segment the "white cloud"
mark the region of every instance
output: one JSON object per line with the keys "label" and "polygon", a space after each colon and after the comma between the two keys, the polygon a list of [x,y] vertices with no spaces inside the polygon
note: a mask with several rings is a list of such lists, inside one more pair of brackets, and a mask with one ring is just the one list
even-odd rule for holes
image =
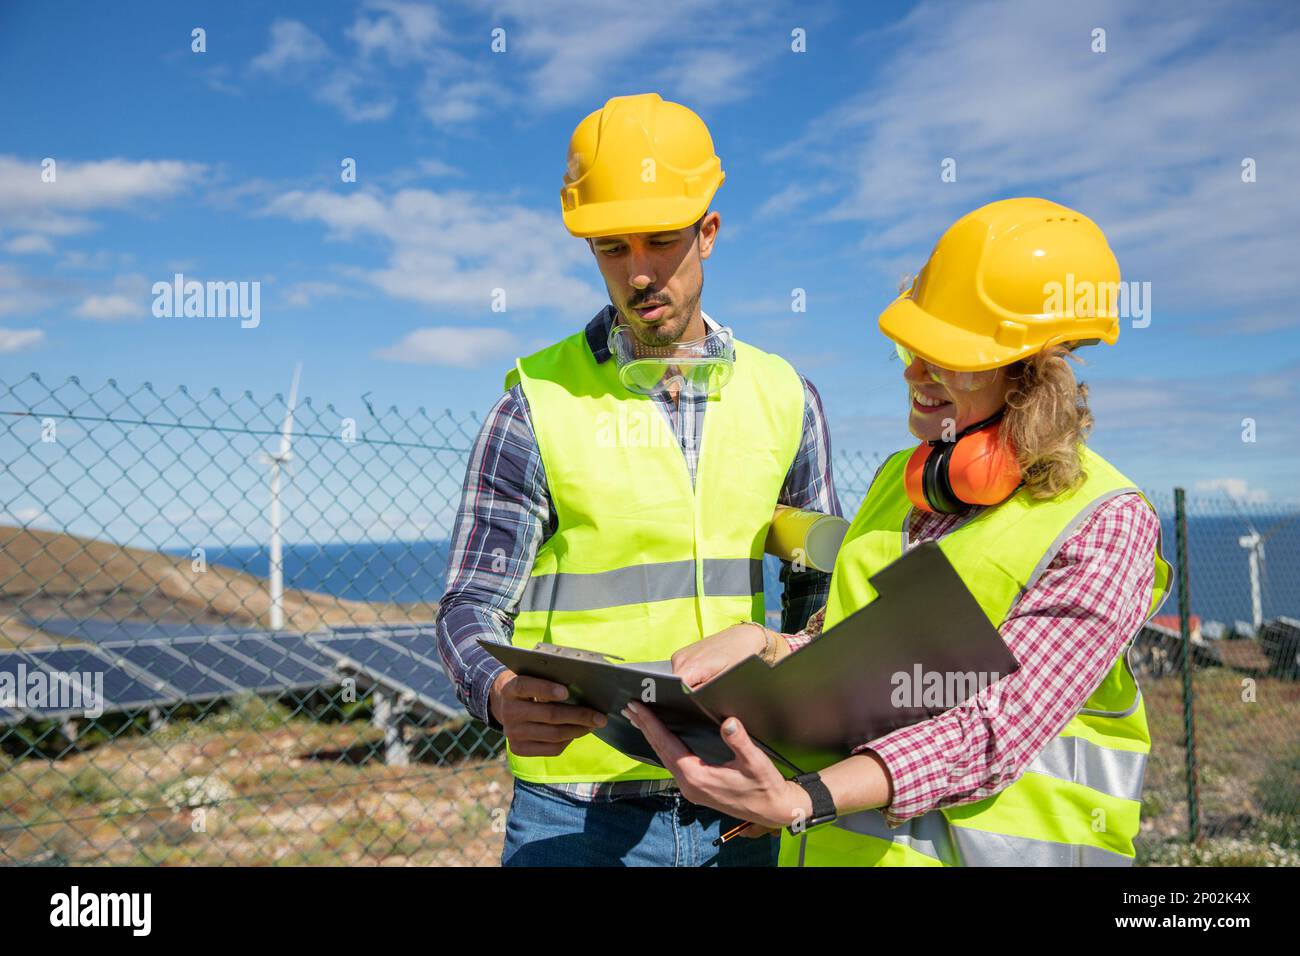
{"label": "white cloud", "polygon": [[51,304],[58,293],[68,291],[73,285],[62,280],[30,275],[12,264],[0,262],[0,315],[37,312]]}
{"label": "white cloud", "polygon": [[116,278],[112,291],[88,296],[73,310],[74,314],[82,318],[100,321],[115,321],[128,318],[143,318],[150,315],[152,301],[148,293],[151,284],[144,275],[133,274]]}
{"label": "white cloud", "polygon": [[[41,162],[35,159],[25,160],[13,155],[0,155],[0,224],[44,233],[63,234],[81,230],[89,225],[82,220],[57,216],[58,211],[88,211],[125,208],[139,202],[171,197],[203,176],[207,168],[202,164],[175,160],[154,160],[134,161],[119,159],[86,162],[62,161],[56,165],[56,181],[47,183],[41,180]],[[52,225],[43,221],[49,214],[56,214]],[[40,211],[41,217],[32,219],[31,214]]]}
{"label": "white cloud", "polygon": [[519,339],[513,334],[501,328],[473,328],[442,326],[418,328],[392,346],[378,350],[374,353],[377,358],[403,363],[475,368],[492,359],[503,359],[519,351]]}
{"label": "white cloud", "polygon": [[[996,5],[921,3],[890,29],[865,35],[861,45],[881,55],[861,92],[812,117],[800,137],[767,157],[832,190],[836,199],[818,204],[819,219],[862,224],[864,246],[892,271],[905,262],[917,267],[945,227],[966,210],[1007,195],[1044,195],[1083,210],[1105,228],[1128,280],[1151,281],[1159,308],[1286,314],[1298,322],[1292,305],[1300,295],[1289,237],[1300,214],[1300,180],[1283,170],[1300,149],[1300,101],[1294,95],[1294,65],[1300,38],[1295,21],[1276,18],[1263,5],[1253,15],[1228,18],[1215,6],[1127,5],[1114,0],[1074,6],[1020,0]],[[1090,52],[1091,29],[1100,24],[1108,29],[1109,53]],[[1242,183],[1240,163],[1246,155],[1258,160],[1258,182]],[[942,183],[939,163],[949,156],[957,161],[957,182]]]}
{"label": "white cloud", "polygon": [[[127,251],[100,249],[90,253],[80,250],[70,250],[61,257],[58,263],[58,269],[80,271],[101,271],[114,267],[129,268],[135,261],[135,255]],[[173,271],[188,271],[178,268]]]}
{"label": "white cloud", "polygon": [[362,277],[390,296],[433,306],[455,306],[481,314],[493,306],[495,290],[504,290],[506,310],[549,308],[568,310],[573,301],[604,301],[592,286],[568,274],[591,262],[587,246],[565,233],[556,216],[465,191],[436,192],[422,189],[404,189],[387,196],[374,190],[343,195],[330,191],[295,191],[276,198],[265,210],[269,214],[325,225],[329,239],[372,243],[376,236],[387,244],[390,253],[386,267],[361,273]]}
{"label": "white cloud", "polygon": [[1194,485],[1194,491],[1203,494],[1221,494],[1243,503],[1258,504],[1269,503],[1272,499],[1267,489],[1250,488],[1246,479],[1235,477],[1223,477],[1197,481]]}
{"label": "white cloud", "polygon": [[20,211],[19,215],[6,216],[4,208],[0,204],[0,227],[20,228],[50,236],[63,237],[78,235],[94,231],[99,227],[94,220],[81,216],[72,216],[47,210],[42,211],[39,219],[23,222],[22,217],[27,211]]}
{"label": "white cloud", "polygon": [[[525,0],[461,0],[471,22],[485,25],[480,29],[450,30],[433,5],[395,0],[369,0],[334,45],[296,20],[276,20],[267,50],[251,61],[253,71],[290,77],[316,98],[355,122],[389,119],[412,89],[416,108],[437,127],[463,126],[484,116],[581,106],[598,107],[609,95],[659,89],[667,96],[699,107],[751,97],[765,64],[782,54],[789,30],[771,9],[742,0],[659,0],[651,14],[641,8],[612,5],[602,0],[573,0],[558,13],[554,7]],[[506,53],[483,56],[494,27],[505,29]],[[806,25],[824,22],[824,15],[812,11],[801,18]],[[772,43],[773,31],[780,28],[782,42]]]}
{"label": "white cloud", "polygon": [[15,237],[7,242],[4,247],[6,251],[12,254],[53,254],[54,246],[46,236],[29,233]]}
{"label": "white cloud", "polygon": [[387,119],[393,112],[397,103],[393,97],[364,90],[366,83],[357,73],[347,70],[337,70],[320,84],[316,95],[319,100],[338,109],[347,120],[357,122],[363,122]]}
{"label": "white cloud", "polygon": [[420,161],[417,165],[418,170],[423,174],[436,177],[451,176],[463,176],[464,174],[461,170],[449,164],[435,158],[429,158]]}
{"label": "white cloud", "polygon": [[94,320],[111,321],[136,316],[141,316],[147,311],[148,305],[121,294],[115,293],[102,295],[93,295],[85,299],[74,311],[77,316]]}
{"label": "white cloud", "polygon": [[432,58],[444,69],[454,57],[434,44],[441,33],[435,10],[421,5],[380,0],[367,5],[367,9],[377,12],[373,17],[361,14],[345,32],[357,49],[351,54],[337,54],[321,36],[299,21],[284,19],[272,23],[269,48],[248,63],[251,73],[269,73],[304,86],[316,100],[334,108],[350,122],[370,122],[388,119],[397,108],[398,98],[393,88],[398,85],[380,61],[399,66],[424,58]]}
{"label": "white cloud", "polygon": [[35,329],[12,329],[0,328],[0,354],[10,354],[27,350],[37,346],[43,342],[45,334],[43,330]]}
{"label": "white cloud", "polygon": [[328,47],[321,37],[300,21],[284,19],[274,21],[270,27],[271,45],[267,50],[252,60],[250,65],[253,70],[277,73],[288,67],[314,63],[327,58],[329,54]]}
{"label": "white cloud", "polygon": [[833,192],[833,186],[828,182],[812,182],[794,181],[767,198],[759,207],[755,213],[756,217],[781,216],[788,216],[807,209],[809,204],[820,197]]}
{"label": "white cloud", "polygon": [[686,54],[679,63],[668,65],[661,71],[652,88],[671,88],[684,68],[689,77],[688,98],[689,103],[714,105],[746,99],[756,86],[752,77],[758,66],[753,48],[734,52],[721,45]]}
{"label": "white cloud", "polygon": [[335,297],[346,294],[348,290],[339,284],[325,281],[303,281],[287,286],[281,294],[284,305],[293,308],[303,308],[308,307],[320,299]]}
{"label": "white cloud", "polygon": [[373,18],[361,14],[344,33],[355,42],[363,59],[380,53],[395,65],[419,59],[435,57],[438,52],[434,44],[445,37],[436,9],[421,4],[396,2],[392,0],[373,0],[365,5],[369,10],[380,11]]}
{"label": "white cloud", "polygon": [[66,530],[53,517],[39,507],[29,507],[21,507],[11,511],[0,512],[0,525],[34,528],[41,530],[59,531]]}
{"label": "white cloud", "polygon": [[[771,8],[739,0],[658,0],[651,11],[639,5],[613,5],[601,0],[578,0],[567,5],[561,17],[551,7],[526,0],[484,0],[477,5],[505,20],[511,55],[518,55],[527,67],[522,88],[514,92],[517,99],[548,109],[582,104],[597,109],[610,95],[658,90],[666,97],[698,106],[735,100],[751,95],[765,64],[788,50],[789,28]],[[809,11],[804,23],[818,18],[817,12]]]}
{"label": "white cloud", "polygon": [[405,185],[427,179],[462,178],[466,175],[464,171],[437,158],[426,158],[395,170],[383,178],[386,183],[396,186]]}
{"label": "white cloud", "polygon": [[421,92],[422,113],[436,125],[449,125],[469,122],[495,107],[499,107],[509,102],[509,97],[497,83],[483,80],[474,81],[446,82],[430,79]]}
{"label": "white cloud", "polygon": [[1290,411],[1300,399],[1300,364],[1293,362],[1278,369],[1243,375],[1186,374],[1174,367],[1159,366],[1159,373],[1138,377],[1098,377],[1085,368],[1080,377],[1090,385],[1089,402],[1097,422],[1088,444],[1113,461],[1143,488],[1166,489],[1174,483],[1192,487],[1196,481],[1211,481],[1227,473],[1241,475],[1277,494],[1294,486],[1293,450],[1300,441],[1300,423]]}

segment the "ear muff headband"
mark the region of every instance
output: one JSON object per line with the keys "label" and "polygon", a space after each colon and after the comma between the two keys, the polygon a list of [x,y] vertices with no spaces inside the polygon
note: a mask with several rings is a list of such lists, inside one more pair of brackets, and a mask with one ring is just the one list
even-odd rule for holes
{"label": "ear muff headband", "polygon": [[934,448],[926,458],[924,469],[924,496],[927,501],[935,503],[935,510],[951,513],[961,510],[961,504],[954,493],[949,480],[949,465],[955,444],[946,443]]}

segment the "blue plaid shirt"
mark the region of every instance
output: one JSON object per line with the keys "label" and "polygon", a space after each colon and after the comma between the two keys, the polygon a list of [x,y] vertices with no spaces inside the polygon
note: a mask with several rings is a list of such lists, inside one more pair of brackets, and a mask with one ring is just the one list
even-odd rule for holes
{"label": "blue plaid shirt", "polygon": [[[517,384],[498,400],[488,414],[471,451],[449,555],[448,585],[439,607],[436,628],[439,653],[463,703],[474,716],[499,730],[487,704],[492,684],[505,667],[475,643],[478,638],[509,644],[518,607],[539,548],[556,530],[557,520],[523,390]],[[800,376],[804,387],[803,437],[778,499],[784,505],[841,515],[831,471],[830,440],[819,395],[810,382]],[[783,561],[782,632],[795,633],[828,598],[830,575],[812,570],[796,571]],[[664,392],[652,396],[671,424],[694,481],[708,397],[681,395],[678,402]],[[662,780],[556,784],[551,787],[581,799],[603,799],[675,790],[673,779]],[[586,326],[587,341],[597,362],[609,361],[608,333],[617,313],[607,305]],[[710,329],[718,326],[705,314]]]}

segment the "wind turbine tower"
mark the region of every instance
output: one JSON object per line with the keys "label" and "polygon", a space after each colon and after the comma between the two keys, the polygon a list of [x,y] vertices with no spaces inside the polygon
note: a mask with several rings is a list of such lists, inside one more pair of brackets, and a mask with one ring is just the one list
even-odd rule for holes
{"label": "wind turbine tower", "polygon": [[298,363],[295,367],[285,416],[282,427],[278,452],[262,454],[262,461],[269,466],[271,495],[269,512],[270,534],[269,590],[270,598],[269,622],[271,630],[276,631],[284,629],[281,488],[282,474],[291,459],[291,437],[296,399],[302,363]]}

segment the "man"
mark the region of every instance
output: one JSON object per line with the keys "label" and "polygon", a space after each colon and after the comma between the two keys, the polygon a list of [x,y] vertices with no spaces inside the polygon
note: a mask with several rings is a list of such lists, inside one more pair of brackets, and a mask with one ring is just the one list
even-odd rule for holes
{"label": "man", "polygon": [[[625,757],[592,734],[606,716],[565,701],[566,688],[512,673],[476,644],[478,638],[530,647],[541,641],[603,652],[631,661],[667,660],[677,650],[728,624],[763,620],[762,547],[776,504],[840,514],[831,474],[829,440],[818,393],[783,360],[739,342],[700,309],[704,261],[711,255],[721,220],[708,206],[724,175],[708,129],[693,111],[652,94],[614,98],[579,124],[571,140],[562,196],[564,222],[573,235],[587,240],[611,300],[581,331],[516,363],[472,450],[450,555],[449,581],[436,622],[441,656],[468,710],[506,735],[515,784],[503,855],[504,865],[773,865],[777,848],[771,837],[711,843],[739,820],[685,802],[667,771]],[[782,569],[784,630],[797,630],[828,594],[828,575],[787,565]]]}

